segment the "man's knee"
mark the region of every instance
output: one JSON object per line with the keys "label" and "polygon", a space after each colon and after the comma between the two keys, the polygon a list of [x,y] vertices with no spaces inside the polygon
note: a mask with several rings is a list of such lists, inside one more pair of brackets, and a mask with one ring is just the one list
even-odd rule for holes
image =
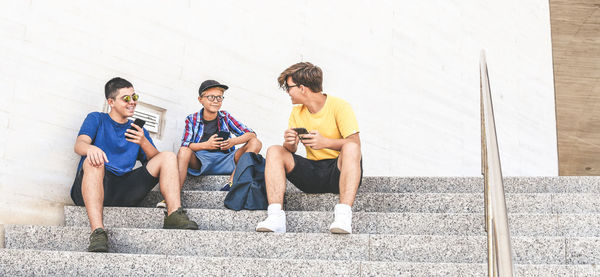
{"label": "man's knee", "polygon": [[183,146],[179,148],[179,150],[177,155],[178,159],[185,159],[190,158],[193,153],[193,149],[192,151],[189,147]]}
{"label": "man's knee", "polygon": [[271,145],[267,150],[267,160],[271,160],[280,159],[284,156],[286,152],[289,153],[289,151],[282,146],[278,145]]}
{"label": "man's knee", "polygon": [[249,140],[247,145],[248,145],[249,150],[255,151],[258,152],[262,149],[262,143],[258,138],[254,137]]}
{"label": "man's knee", "polygon": [[169,151],[164,151],[159,153],[153,158],[157,158],[160,160],[164,162],[177,162],[177,157],[173,152]]}
{"label": "man's knee", "polygon": [[87,157],[84,161],[82,166],[84,173],[90,173],[94,172],[99,173],[104,173],[105,168],[104,164],[97,166],[92,165],[92,164],[89,157]]}

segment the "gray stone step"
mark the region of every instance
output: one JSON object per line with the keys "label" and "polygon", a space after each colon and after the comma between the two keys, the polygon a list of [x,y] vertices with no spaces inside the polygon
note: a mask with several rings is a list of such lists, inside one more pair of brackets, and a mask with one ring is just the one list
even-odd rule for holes
{"label": "gray stone step", "polygon": [[[486,264],[460,263],[409,263],[387,262],[348,261],[299,260],[279,259],[218,258],[186,256],[125,254],[106,253],[102,254],[81,252],[8,249],[1,249],[0,254],[0,276],[145,276],[149,275],[160,276],[254,276],[259,275],[284,276],[406,276],[483,276],[487,273]],[[588,276],[600,274],[600,268],[589,265],[516,265],[516,276]]]}
{"label": "gray stone step", "polygon": [[[387,192],[402,193],[413,192],[436,193],[479,193],[483,192],[483,179],[480,177],[396,177],[374,176],[365,176],[358,192]],[[558,177],[504,177],[505,192],[509,193],[600,193],[600,176],[562,176]],[[188,177],[184,185],[184,190],[194,190],[217,191],[228,181],[229,176],[207,176],[193,177]],[[299,191],[295,187],[288,182],[287,187],[288,191]]]}
{"label": "gray stone step", "polygon": [[[483,214],[470,213],[386,213],[354,212],[353,217],[353,232],[363,234],[435,235],[484,235],[484,219]],[[520,236],[539,236],[600,237],[600,214],[519,214],[511,213],[509,217],[511,235]],[[253,231],[257,223],[266,217],[266,211],[236,211],[225,209],[218,210],[210,209],[187,209],[188,216],[197,222],[201,230],[228,231]],[[106,227],[129,228],[142,228],[161,229],[163,224],[164,210],[153,208],[137,208],[105,207],[104,212],[104,223]],[[287,232],[327,233],[329,225],[333,219],[333,212],[303,211],[287,211]],[[89,226],[87,214],[84,207],[64,206],[66,226]]]}
{"label": "gray stone step", "polygon": [[[394,235],[368,235],[364,234],[342,235],[312,233],[295,233],[277,234],[250,232],[230,232],[148,229],[108,228],[110,251],[121,253],[224,257],[280,259],[349,260],[356,261],[468,263],[484,263],[486,259],[486,236],[416,236]],[[599,264],[600,238],[572,237],[567,238],[555,237],[524,237],[514,236],[512,240],[516,264]],[[89,228],[75,227],[24,226],[8,225],[5,230],[6,248],[69,251],[84,251],[88,245]]]}
{"label": "gray stone step", "polygon": [[[358,193],[352,211],[377,212],[430,213],[484,213],[483,194],[477,193]],[[588,193],[506,193],[508,213],[600,213],[600,194]],[[331,211],[340,198],[335,194],[309,194],[297,192],[287,192],[285,198],[284,209],[294,211]],[[181,194],[184,208],[220,209],[224,208],[223,202],[227,192],[215,191],[186,191]],[[156,203],[163,199],[158,191],[151,191],[139,206],[148,207],[154,207]]]}

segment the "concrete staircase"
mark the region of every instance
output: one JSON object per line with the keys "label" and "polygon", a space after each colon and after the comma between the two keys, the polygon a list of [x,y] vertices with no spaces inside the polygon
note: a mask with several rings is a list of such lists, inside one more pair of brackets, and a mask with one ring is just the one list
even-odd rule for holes
{"label": "concrete staircase", "polygon": [[[254,233],[255,224],[266,217],[266,211],[231,211],[223,207],[224,192],[217,191],[226,179],[222,175],[187,179],[182,199],[190,217],[199,223],[200,231],[162,230],[163,211],[152,207],[162,198],[157,191],[153,191],[138,208],[105,208],[104,212],[111,254],[85,253],[90,232],[85,208],[65,206],[66,226],[6,226],[6,249],[0,250],[0,276],[29,275],[53,275],[138,276],[142,275],[237,276],[255,275],[362,276],[483,276],[487,275],[486,258],[486,234],[484,230],[482,178],[434,178],[364,177],[354,208],[353,221],[354,235],[332,235],[327,229],[333,218],[333,207],[337,201],[337,195],[312,195],[302,193],[289,184],[285,199],[288,218],[288,234]],[[536,178],[505,178],[511,233],[518,276],[600,276],[600,203],[600,177],[540,177]]]}

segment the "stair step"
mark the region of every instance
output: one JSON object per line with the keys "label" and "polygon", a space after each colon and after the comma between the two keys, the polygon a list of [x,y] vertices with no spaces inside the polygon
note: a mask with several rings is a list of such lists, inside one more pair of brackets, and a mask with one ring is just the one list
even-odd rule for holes
{"label": "stair step", "polygon": [[[434,236],[388,235],[384,234],[368,235],[364,234],[340,235],[313,233],[293,233],[279,234],[248,232],[233,232],[145,229],[108,228],[110,251],[121,253],[179,255],[225,257],[334,260],[401,262],[483,263],[486,259],[486,236]],[[512,236],[516,264],[596,264],[600,262],[600,256],[597,252],[600,247],[600,238],[574,237],[567,238],[555,237],[528,237]],[[6,248],[69,251],[84,251],[88,245],[89,228],[75,227],[8,225],[6,229]]]}
{"label": "stair step", "polygon": [[[359,234],[437,235],[484,235],[484,214],[465,213],[387,213],[353,212],[353,232]],[[600,237],[600,214],[519,214],[511,213],[509,217],[511,235],[521,236],[539,236]],[[187,209],[190,218],[198,223],[201,230],[228,231],[254,231],[257,223],[266,218],[266,211],[236,211],[225,209],[218,210],[212,209]],[[106,227],[127,228],[142,228],[159,229],[163,227],[164,209],[148,208],[105,207],[104,212],[104,223]],[[305,211],[286,211],[288,232],[327,233],[329,225],[333,219],[333,212]],[[67,226],[90,226],[85,207],[65,206],[65,217]]]}
{"label": "stair step", "polygon": [[[484,235],[484,219],[482,214],[435,214],[381,213],[355,212],[353,216],[353,232],[359,234],[409,234],[418,235],[422,234],[441,235]],[[245,211],[198,209],[188,209],[187,213],[190,218],[198,223],[201,230],[228,231],[249,231],[254,232],[257,223],[265,219],[267,215],[266,211]],[[104,223],[107,227],[130,228],[146,228],[159,229],[163,227],[164,210],[153,208],[133,208],[107,207],[104,211]],[[329,226],[333,220],[333,212],[305,211],[286,211],[287,221],[287,231],[298,233],[329,233]],[[84,207],[65,206],[66,226],[89,226],[87,215]],[[553,223],[557,223],[553,215],[540,215]]]}
{"label": "stair step", "polygon": [[[478,193],[359,193],[353,206],[353,211],[376,212],[440,213],[483,213],[483,195]],[[508,213],[600,213],[600,194],[584,193],[506,193]],[[335,194],[311,194],[290,192],[285,195],[284,209],[294,211],[331,211],[338,202],[339,196]],[[223,202],[227,192],[215,191],[183,191],[182,196],[182,204],[185,208],[224,209]],[[151,191],[139,206],[146,207],[154,207],[156,203],[163,199],[161,194],[156,191]]]}
{"label": "stair step", "polygon": [[[483,193],[483,179],[480,177],[397,177],[375,176],[364,176],[359,192],[377,192],[400,193],[416,192],[431,193]],[[504,177],[505,192],[510,193],[600,193],[600,176],[562,176],[558,177]],[[188,176],[183,188],[185,190],[193,190],[218,191],[228,180],[229,176],[202,176],[198,177]],[[287,190],[293,192],[300,191],[287,181]]]}
{"label": "stair step", "polygon": [[[238,276],[261,275],[344,276],[399,276],[403,275],[416,276],[484,276],[487,272],[486,264],[470,263],[410,263],[388,262],[349,261],[270,259],[229,258],[143,254],[95,253],[64,251],[28,250],[16,249],[0,249],[0,275],[5,276],[116,276],[145,275],[162,276]],[[591,265],[516,265],[516,276],[588,276],[600,274],[600,267]]]}

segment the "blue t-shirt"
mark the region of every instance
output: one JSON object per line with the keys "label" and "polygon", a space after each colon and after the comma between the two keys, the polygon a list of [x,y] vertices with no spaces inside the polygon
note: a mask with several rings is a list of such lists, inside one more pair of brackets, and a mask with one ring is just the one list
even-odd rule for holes
{"label": "blue t-shirt", "polygon": [[[144,163],[147,161],[147,157],[139,145],[132,142],[127,141],[125,136],[126,130],[130,128],[132,121],[130,120],[123,124],[118,123],[111,119],[107,113],[93,112],[88,114],[81,127],[78,135],[88,135],[92,140],[92,144],[98,147],[104,151],[107,157],[109,162],[104,164],[106,169],[118,176],[123,175],[133,170],[137,159]],[[154,147],[154,144],[147,130],[143,129],[146,138]],[[86,156],[82,156],[78,168],[79,172]]]}

